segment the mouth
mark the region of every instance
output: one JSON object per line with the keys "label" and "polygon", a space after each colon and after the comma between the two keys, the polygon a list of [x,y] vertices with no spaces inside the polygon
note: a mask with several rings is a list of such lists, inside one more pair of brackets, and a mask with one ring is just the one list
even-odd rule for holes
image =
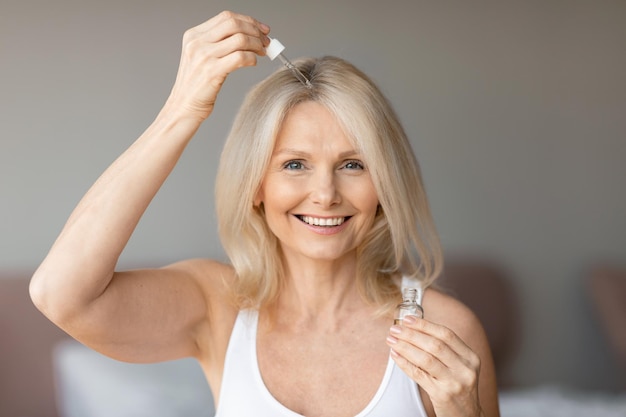
{"label": "mouth", "polygon": [[295,215],[299,220],[307,224],[312,226],[325,227],[335,227],[339,226],[345,222],[345,221],[349,220],[351,216],[343,217],[322,218],[312,217],[313,216]]}

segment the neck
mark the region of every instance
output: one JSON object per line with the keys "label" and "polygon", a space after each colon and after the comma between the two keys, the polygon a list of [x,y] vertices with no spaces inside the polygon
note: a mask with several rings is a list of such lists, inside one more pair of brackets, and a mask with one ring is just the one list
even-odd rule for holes
{"label": "neck", "polygon": [[285,285],[275,307],[283,317],[289,317],[289,322],[301,325],[315,325],[323,323],[334,327],[346,317],[351,315],[357,309],[362,309],[364,302],[357,290],[356,257],[353,253],[342,259],[327,261],[304,259],[292,259],[288,257],[284,260],[285,276]]}

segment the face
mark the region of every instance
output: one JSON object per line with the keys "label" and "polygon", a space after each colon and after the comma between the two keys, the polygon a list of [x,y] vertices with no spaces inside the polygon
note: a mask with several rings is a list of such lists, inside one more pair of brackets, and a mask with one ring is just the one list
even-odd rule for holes
{"label": "face", "polygon": [[332,114],[318,103],[308,101],[299,104],[290,111],[280,130],[268,169],[254,204],[263,203],[267,223],[280,242],[284,255],[290,257],[302,257],[319,260],[337,260],[347,256],[354,256],[356,247],[361,243],[374,222],[378,204],[378,198],[365,163]]}

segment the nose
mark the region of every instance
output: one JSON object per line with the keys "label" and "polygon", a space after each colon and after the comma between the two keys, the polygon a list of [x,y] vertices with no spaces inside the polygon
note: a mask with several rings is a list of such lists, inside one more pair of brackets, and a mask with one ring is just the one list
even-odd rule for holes
{"label": "nose", "polygon": [[337,188],[337,180],[333,172],[320,171],[311,177],[310,192],[310,197],[312,202],[324,208],[331,207],[341,202],[340,194]]}

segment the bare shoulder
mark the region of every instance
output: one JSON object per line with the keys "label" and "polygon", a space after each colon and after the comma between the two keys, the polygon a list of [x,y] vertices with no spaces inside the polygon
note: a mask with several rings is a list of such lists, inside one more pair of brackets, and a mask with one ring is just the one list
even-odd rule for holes
{"label": "bare shoulder", "polygon": [[448,328],[455,332],[466,343],[471,346],[482,347],[487,341],[483,327],[479,319],[470,308],[457,299],[434,288],[430,288],[425,291],[424,296],[423,305],[425,313],[425,319]]}

